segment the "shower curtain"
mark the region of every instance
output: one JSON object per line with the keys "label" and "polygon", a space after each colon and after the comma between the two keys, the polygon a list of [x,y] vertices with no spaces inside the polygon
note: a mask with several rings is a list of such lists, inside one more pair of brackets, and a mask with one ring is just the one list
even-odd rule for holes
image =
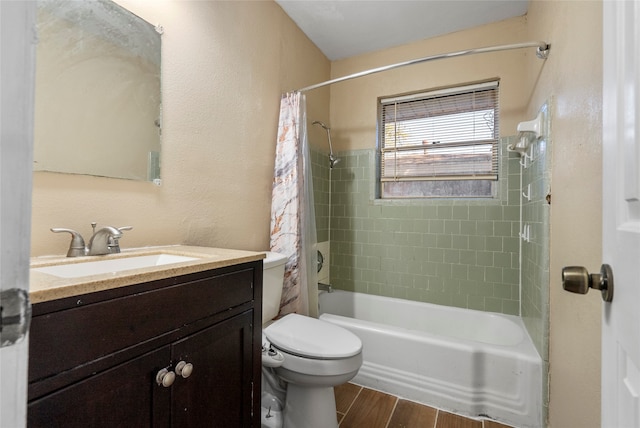
{"label": "shower curtain", "polygon": [[279,315],[283,315],[294,312],[305,315],[317,316],[317,270],[316,231],[311,168],[310,152],[308,144],[306,124],[306,103],[305,96],[298,92],[283,94],[281,101],[272,193],[270,250],[285,255],[289,258],[285,265],[285,275]]}

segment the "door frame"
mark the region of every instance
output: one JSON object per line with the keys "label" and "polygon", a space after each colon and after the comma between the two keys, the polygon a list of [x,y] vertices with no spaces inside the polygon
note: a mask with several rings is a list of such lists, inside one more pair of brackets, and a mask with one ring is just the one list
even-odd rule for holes
{"label": "door frame", "polygon": [[[35,24],[36,20],[36,1],[5,1],[0,3],[0,241],[0,290],[24,290],[28,296],[30,245],[33,142],[34,126],[35,54],[36,42]],[[15,428],[24,427],[26,423],[28,360],[28,333],[23,333],[16,342],[8,340],[0,350],[0,425]]]}

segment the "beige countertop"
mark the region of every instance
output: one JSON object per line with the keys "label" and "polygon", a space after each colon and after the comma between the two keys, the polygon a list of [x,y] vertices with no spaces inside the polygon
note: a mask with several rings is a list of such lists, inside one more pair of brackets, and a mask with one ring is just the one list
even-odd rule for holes
{"label": "beige countertop", "polygon": [[[30,299],[32,304],[135,284],[212,269],[263,259],[265,252],[257,252],[207,247],[177,245],[173,246],[149,247],[124,250],[118,254],[69,258],[62,256],[49,256],[32,258],[30,266]],[[64,278],[36,271],[32,268],[87,262],[135,256],[153,255],[155,254],[170,254],[198,258],[191,261],[121,271],[116,274],[109,273],[71,278]]]}

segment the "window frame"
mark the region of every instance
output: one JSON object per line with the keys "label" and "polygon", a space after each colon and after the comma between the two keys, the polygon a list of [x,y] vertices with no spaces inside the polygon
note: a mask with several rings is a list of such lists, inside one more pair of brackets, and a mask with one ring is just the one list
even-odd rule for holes
{"label": "window frame", "polygon": [[[419,91],[392,96],[384,96],[377,99],[376,198],[384,200],[403,199],[457,198],[496,199],[499,176],[500,153],[499,116],[499,78],[484,81]],[[396,117],[404,115],[404,122],[438,123],[438,119],[443,119],[443,124],[456,115],[475,114],[492,110],[491,124],[493,128],[476,133],[473,123],[479,119],[464,119],[459,122],[474,128],[470,139],[465,140],[461,138],[443,142],[427,143],[426,130],[416,125],[420,132],[413,134],[419,143],[397,145],[399,132],[396,128],[391,135],[393,145],[385,146],[386,132],[385,124],[403,123]],[[463,106],[447,110],[439,107],[443,99],[445,103],[461,101]],[[391,106],[394,110],[392,120],[386,120],[385,114]],[[385,175],[385,160],[394,170]],[[441,160],[434,162],[428,162],[427,154]],[[484,100],[476,106],[476,94],[482,94],[478,98]],[[397,105],[402,105],[399,115]],[[444,126],[450,131],[454,127]],[[394,192],[386,190],[393,187]],[[404,156],[404,161],[398,156]],[[416,108],[419,112],[413,113]]]}

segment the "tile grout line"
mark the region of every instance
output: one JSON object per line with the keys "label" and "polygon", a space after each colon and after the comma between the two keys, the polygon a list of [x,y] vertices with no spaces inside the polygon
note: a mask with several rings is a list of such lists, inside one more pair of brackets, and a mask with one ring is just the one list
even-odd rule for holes
{"label": "tile grout line", "polygon": [[356,401],[359,396],[363,390],[364,389],[363,387],[358,385],[360,389],[359,390],[355,397],[354,397],[352,401],[345,412],[343,417],[339,425],[346,419],[347,415]]}
{"label": "tile grout line", "polygon": [[389,416],[384,428],[388,428],[390,423],[393,418],[393,415],[396,409],[399,402],[399,398],[397,397],[393,397],[395,398],[395,402],[392,411]]}

